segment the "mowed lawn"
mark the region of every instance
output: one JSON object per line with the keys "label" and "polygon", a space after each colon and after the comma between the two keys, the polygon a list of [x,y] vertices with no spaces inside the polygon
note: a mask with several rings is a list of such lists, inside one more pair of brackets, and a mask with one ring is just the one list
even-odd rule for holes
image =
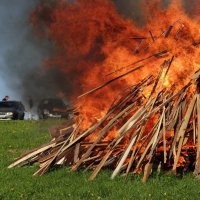
{"label": "mowed lawn", "polygon": [[5,199],[9,200],[24,199],[40,199],[53,200],[57,199],[61,200],[66,199],[72,199],[76,200],[83,199],[95,199],[115,199],[119,200],[134,199],[186,199],[200,199],[200,181],[193,178],[192,174],[186,174],[181,178],[176,178],[172,175],[168,174],[155,174],[150,179],[147,184],[142,184],[140,176],[124,178],[119,176],[114,180],[110,180],[110,174],[109,170],[105,170],[97,177],[95,181],[88,181],[89,173],[84,173],[81,171],[74,173],[70,172],[69,168],[64,168],[53,171],[41,177],[33,177],[32,175],[38,168],[38,166],[19,167],[12,169],[7,169],[7,166],[15,160],[21,153],[45,143],[51,139],[48,133],[48,127],[61,122],[59,121],[47,120],[49,121],[1,121],[0,124],[0,200]]}

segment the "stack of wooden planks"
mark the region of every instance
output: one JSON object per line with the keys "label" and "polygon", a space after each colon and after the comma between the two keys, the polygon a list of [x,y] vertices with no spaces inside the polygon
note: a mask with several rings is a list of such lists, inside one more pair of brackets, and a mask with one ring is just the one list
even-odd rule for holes
{"label": "stack of wooden planks", "polygon": [[[66,126],[56,130],[61,132],[51,142],[24,155],[8,167],[11,168],[20,165],[25,165],[35,163],[39,163],[40,168],[34,175],[41,175],[58,165],[70,165],[73,172],[83,167],[86,170],[94,170],[90,179],[94,179],[102,168],[108,167],[113,169],[112,179],[121,171],[124,175],[133,174],[144,169],[144,174],[143,181],[146,181],[152,170],[153,165],[159,165],[170,168],[175,172],[178,166],[186,169],[190,160],[191,155],[195,157],[194,162],[189,164],[194,166],[199,157],[200,125],[200,98],[198,86],[198,81],[200,78],[200,72],[196,72],[189,83],[176,92],[173,86],[167,89],[163,87],[163,83],[171,63],[171,59],[161,66],[161,70],[157,77],[149,76],[144,79],[133,87],[126,91],[120,99],[115,100],[105,116],[99,121],[84,132],[80,132],[79,129],[81,122],[75,122],[71,120]],[[149,97],[145,97],[145,91],[151,89]],[[94,139],[88,137],[97,132],[98,136]],[[197,83],[197,89],[191,92],[191,88]],[[111,135],[116,131],[115,138]]]}
{"label": "stack of wooden planks", "polygon": [[[52,141],[23,155],[8,167],[11,168],[17,166],[29,165],[35,163],[39,163],[39,170],[33,175],[41,175],[59,166],[69,166],[73,172],[79,169],[92,170],[93,172],[89,180],[93,180],[98,174],[102,168],[109,168],[113,170],[111,176],[112,180],[119,172],[125,176],[143,172],[143,182],[146,182],[154,169],[172,170],[176,174],[178,169],[185,171],[194,171],[195,175],[199,177],[200,169],[200,71],[195,72],[187,84],[178,89],[175,84],[166,87],[165,82],[169,75],[169,72],[174,60],[174,55],[169,55],[169,50],[162,50],[125,67],[129,67],[135,64],[151,58],[164,59],[159,71],[156,75],[148,75],[136,84],[126,88],[116,97],[105,115],[90,127],[83,131],[81,130],[82,121],[73,119],[69,121],[63,127],[55,127],[49,130],[53,137]],[[129,71],[106,82],[79,97],[82,97],[103,88],[114,81],[142,68],[143,64],[138,67],[134,67]],[[170,26],[160,37],[168,38],[173,26]],[[158,39],[150,33],[153,42]],[[117,69],[118,72],[122,69]],[[166,60],[166,53],[168,57]],[[115,73],[116,71],[109,74]]]}

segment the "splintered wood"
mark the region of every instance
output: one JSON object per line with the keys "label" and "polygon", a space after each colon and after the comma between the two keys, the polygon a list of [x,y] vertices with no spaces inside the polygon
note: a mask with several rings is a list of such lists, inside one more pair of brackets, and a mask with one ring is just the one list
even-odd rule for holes
{"label": "splintered wood", "polygon": [[[79,97],[88,95],[106,86],[112,82],[144,67],[143,65],[136,67],[131,65],[137,64],[150,59],[164,59],[159,71],[156,75],[149,75],[133,86],[127,87],[113,102],[103,118],[84,131],[80,128],[82,124],[82,120],[73,119],[63,126],[59,127],[54,127],[49,130],[53,138],[51,142],[27,153],[19,158],[8,167],[11,168],[20,165],[27,165],[35,163],[39,163],[39,169],[34,175],[41,175],[59,166],[70,166],[72,171],[77,171],[78,169],[93,170],[89,180],[93,180],[103,168],[113,169],[111,177],[112,179],[120,173],[125,176],[137,173],[143,173],[143,182],[146,182],[154,169],[171,170],[176,174],[179,168],[183,171],[194,171],[195,176],[200,177],[200,83],[200,71],[195,72],[193,76],[189,79],[187,84],[178,89],[175,84],[166,87],[165,82],[173,65],[173,61],[177,57],[169,53],[172,49],[159,51],[154,54],[148,55],[144,58],[127,66],[110,73],[109,75],[114,74],[128,67],[132,69],[125,73],[112,79],[89,91]],[[173,28],[174,24],[159,36],[167,40]],[[154,36],[150,30],[149,33],[153,44],[157,41],[158,37]],[[138,39],[145,40],[145,36]]]}

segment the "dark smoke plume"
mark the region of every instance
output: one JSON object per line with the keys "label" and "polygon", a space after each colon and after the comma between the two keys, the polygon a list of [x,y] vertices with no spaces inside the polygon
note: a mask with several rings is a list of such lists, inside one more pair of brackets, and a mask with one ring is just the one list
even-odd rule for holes
{"label": "dark smoke plume", "polygon": [[[113,0],[114,4],[115,3],[118,10],[124,17],[132,19],[138,26],[141,26],[145,24],[145,12],[143,8],[142,10],[142,5],[146,3],[151,3],[151,1],[147,0],[124,0],[126,1],[118,0]],[[200,0],[181,0],[182,4],[187,14],[192,17],[197,11],[194,13],[197,4],[198,5],[200,2]],[[167,8],[171,1],[172,0],[160,0],[160,5],[163,9]]]}
{"label": "dark smoke plume", "polygon": [[[48,97],[57,97],[57,95],[62,94],[62,91],[69,91],[70,85],[70,80],[67,81],[68,77],[64,77],[62,73],[57,69],[45,70],[43,66],[43,61],[51,55],[52,47],[52,43],[46,39],[37,37],[33,31],[29,20],[30,14],[34,9],[41,1],[29,0],[30,1],[25,0],[15,1],[16,0],[9,1],[3,0],[5,1],[1,1],[1,7],[2,11],[0,15],[2,19],[1,21],[2,39],[1,43],[5,49],[2,56],[3,56],[5,65],[1,67],[1,75],[3,72],[4,79],[8,87],[15,92],[18,97],[26,104],[27,99],[31,96],[36,104],[40,99]],[[42,1],[49,5],[55,1]],[[66,82],[68,83],[66,86]]]}

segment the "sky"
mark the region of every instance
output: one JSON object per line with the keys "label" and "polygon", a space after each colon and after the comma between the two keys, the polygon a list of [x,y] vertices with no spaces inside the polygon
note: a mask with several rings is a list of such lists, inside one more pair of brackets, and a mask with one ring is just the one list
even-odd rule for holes
{"label": "sky", "polygon": [[[5,82],[4,75],[2,72],[2,71],[1,69],[0,78],[0,98],[3,98],[3,95],[7,94],[7,93],[11,93],[8,95],[12,95],[14,93],[10,91],[8,92],[8,90],[9,90]],[[3,52],[4,51],[0,50],[0,66],[5,65],[3,59],[3,54],[2,56]]]}
{"label": "sky", "polygon": [[[15,47],[19,46],[20,49],[20,43],[23,39],[24,41],[24,36],[28,23],[27,24],[28,16],[28,15],[32,9],[36,1],[32,0],[0,0],[0,55],[0,98],[2,99],[5,95],[9,95],[12,100],[20,100],[20,96],[13,85],[13,83],[11,87],[11,81],[12,81],[16,82],[16,88],[19,81],[20,80],[13,80],[12,73],[8,72],[8,67],[9,69],[8,63],[7,61],[9,52],[17,51],[21,50]],[[12,60],[17,62],[16,57]]]}

